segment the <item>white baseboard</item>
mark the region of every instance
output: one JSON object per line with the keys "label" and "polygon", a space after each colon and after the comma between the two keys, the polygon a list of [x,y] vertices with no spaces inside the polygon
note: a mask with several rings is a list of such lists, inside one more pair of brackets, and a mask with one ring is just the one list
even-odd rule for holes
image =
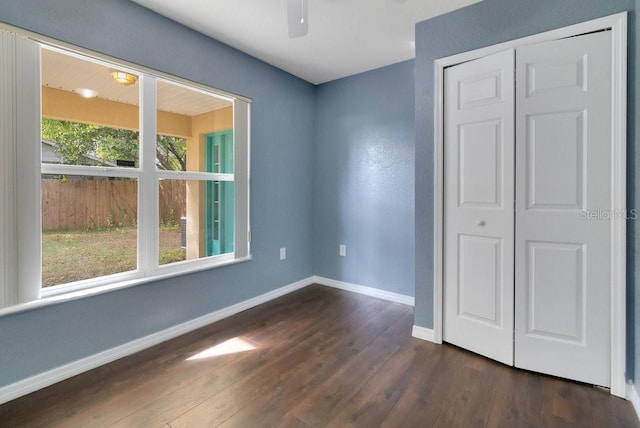
{"label": "white baseboard", "polygon": [[245,310],[282,296],[315,283],[315,276],[305,279],[233,305],[192,320],[107,350],[19,381],[0,388],[0,404],[7,402],[95,368],[169,340]]}
{"label": "white baseboard", "polygon": [[626,399],[632,403],[633,407],[638,418],[640,421],[640,398],[633,382],[629,381],[627,384],[627,388]]}
{"label": "white baseboard", "polygon": [[412,331],[412,336],[416,338],[435,343],[434,331],[431,329],[414,325]]}
{"label": "white baseboard", "polygon": [[399,303],[411,306],[415,306],[415,301],[414,297],[397,293],[387,291],[355,284],[339,281],[318,276],[314,276],[313,279],[315,283],[322,285],[340,289],[382,299],[385,300]]}

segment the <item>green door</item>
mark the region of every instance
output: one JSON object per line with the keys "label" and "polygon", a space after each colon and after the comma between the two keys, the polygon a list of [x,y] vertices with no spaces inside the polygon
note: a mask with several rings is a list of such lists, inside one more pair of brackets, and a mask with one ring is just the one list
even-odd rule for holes
{"label": "green door", "polygon": [[[205,223],[206,255],[210,256],[233,252],[234,248],[234,183],[227,181],[207,181],[205,188]],[[207,134],[205,151],[206,163],[206,172],[233,174],[233,130],[228,130]]]}

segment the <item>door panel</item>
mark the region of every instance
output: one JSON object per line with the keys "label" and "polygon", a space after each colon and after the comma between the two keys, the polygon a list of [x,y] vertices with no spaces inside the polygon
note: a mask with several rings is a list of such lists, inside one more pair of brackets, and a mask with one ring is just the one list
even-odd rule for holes
{"label": "door panel", "polygon": [[610,386],[610,334],[611,222],[609,218],[587,220],[584,212],[611,212],[611,47],[610,31],[592,34],[518,48],[516,66],[517,82],[525,83],[516,86],[516,198],[515,347],[515,366],[603,386]]}
{"label": "door panel", "polygon": [[485,73],[470,76],[459,81],[458,97],[458,110],[462,110],[473,109],[484,105],[493,104],[501,104],[504,100],[502,93],[502,87],[504,80],[503,70],[499,69],[495,69]]}
{"label": "door panel", "polygon": [[457,312],[460,317],[489,324],[499,328],[502,321],[500,306],[500,302],[503,291],[503,283],[501,275],[502,269],[502,239],[460,235],[459,240],[460,261],[459,259],[458,304]]}
{"label": "door panel", "polygon": [[528,241],[526,252],[526,262],[528,266],[527,287],[527,315],[528,335],[581,344],[584,340],[585,322],[585,282],[584,271],[585,245],[562,243],[534,242]]}
{"label": "door panel", "polygon": [[514,231],[513,208],[514,176],[514,50],[509,50],[445,70],[445,136],[444,264],[444,340],[508,364],[513,364],[513,255]]}
{"label": "door panel", "polygon": [[533,64],[527,64],[526,69],[526,79],[527,97],[534,95],[548,93],[552,95],[553,91],[560,89],[579,90],[586,92],[586,56],[581,58],[576,58],[572,61],[546,61]]}
{"label": "door panel", "polygon": [[459,146],[458,151],[459,177],[459,207],[465,207],[482,206],[487,207],[492,206],[498,208],[502,201],[502,143],[501,139],[502,133],[502,124],[500,120],[460,125],[458,138]]}
{"label": "door panel", "polygon": [[[527,117],[527,137],[525,141],[527,153],[526,167],[527,171],[526,184],[528,209],[566,209],[574,211],[583,208],[584,156],[584,148],[585,140],[584,129],[585,111],[577,112],[563,112],[548,114],[531,115]],[[561,140],[563,144],[556,144]]]}

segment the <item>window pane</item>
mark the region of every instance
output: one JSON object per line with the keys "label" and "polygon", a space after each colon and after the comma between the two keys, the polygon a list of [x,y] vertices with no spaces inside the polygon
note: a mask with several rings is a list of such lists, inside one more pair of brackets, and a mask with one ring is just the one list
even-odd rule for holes
{"label": "window pane", "polygon": [[160,248],[159,261],[160,265],[185,260],[190,260],[234,252],[234,183],[226,181],[188,180],[167,180],[160,180],[159,190],[160,198]]}
{"label": "window pane", "polygon": [[161,265],[186,260],[186,250],[184,242],[185,236],[185,232],[184,228],[186,216],[186,182],[183,180],[161,180],[159,183],[159,217],[160,222],[159,237],[159,264]]}
{"label": "window pane", "polygon": [[157,97],[158,103],[157,122],[158,134],[156,139],[157,167],[162,170],[175,170],[205,172],[233,173],[233,106],[231,102],[217,96],[164,81],[157,80]]}
{"label": "window pane", "polygon": [[42,163],[56,164],[132,167],[138,165],[139,153],[139,89],[136,83],[138,76],[130,73],[126,73],[107,66],[49,49],[42,49]]}
{"label": "window pane", "polygon": [[128,179],[107,177],[69,176],[42,175],[42,283],[43,287],[68,283],[137,269],[137,206],[138,184],[136,179]]}

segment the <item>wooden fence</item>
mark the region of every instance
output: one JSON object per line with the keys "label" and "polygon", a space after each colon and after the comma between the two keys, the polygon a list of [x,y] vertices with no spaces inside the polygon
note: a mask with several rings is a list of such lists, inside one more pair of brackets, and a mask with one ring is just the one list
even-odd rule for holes
{"label": "wooden fence", "polygon": [[[135,225],[137,221],[137,206],[138,184],[136,180],[86,179],[42,179],[42,218],[43,230],[72,229],[88,229]],[[159,191],[160,219],[162,223],[178,223],[180,218],[185,215],[186,204],[185,197],[186,192],[185,181],[179,180],[165,180],[160,182]]]}

